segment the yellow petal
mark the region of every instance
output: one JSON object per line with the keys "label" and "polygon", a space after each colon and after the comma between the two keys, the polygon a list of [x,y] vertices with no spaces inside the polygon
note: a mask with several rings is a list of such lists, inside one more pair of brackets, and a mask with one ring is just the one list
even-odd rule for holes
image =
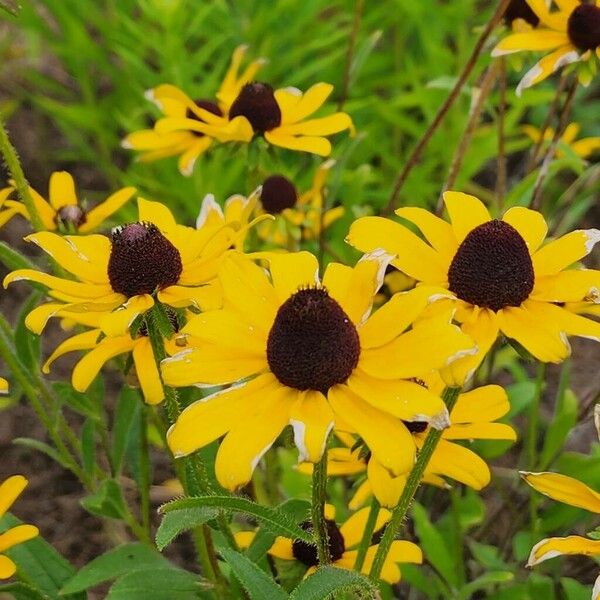
{"label": "yellow petal", "polygon": [[5,551],[16,545],[32,539],[38,536],[39,532],[38,528],[32,525],[24,524],[16,526],[1,534],[0,535],[0,553]]}
{"label": "yellow petal", "polygon": [[318,136],[316,137],[331,135],[347,129],[353,129],[353,124],[351,118],[345,113],[339,112],[328,116],[299,122],[294,124],[283,124],[275,130],[277,135],[292,136]]}
{"label": "yellow petal", "polygon": [[244,549],[249,548],[251,544],[256,536],[256,532],[252,531],[240,531],[234,533],[234,537],[237,544],[239,548]]}
{"label": "yellow petal", "polygon": [[294,560],[293,549],[292,544],[293,544],[292,540],[284,537],[278,536],[268,552],[271,556],[285,560]]}
{"label": "yellow petal", "polygon": [[16,566],[12,560],[8,557],[0,554],[0,579],[7,579],[13,576],[16,572]]}
{"label": "yellow petal", "polygon": [[536,490],[553,499],[569,505],[585,509],[595,513],[600,514],[600,494],[578,480],[568,476],[557,473],[545,472],[538,473],[526,472],[520,472],[521,475],[528,484]]}
{"label": "yellow petal", "polygon": [[591,137],[589,138],[584,138],[580,140],[576,141],[571,144],[571,148],[575,154],[583,158],[586,158],[590,156],[595,152],[600,149],[600,137]]}
{"label": "yellow petal", "polygon": [[447,280],[447,265],[442,256],[407,228],[391,220],[380,217],[362,217],[353,222],[346,241],[363,252],[371,252],[375,250],[382,249],[396,257],[392,264],[408,275],[420,281],[435,284],[445,284]]}
{"label": "yellow petal", "polygon": [[173,285],[159,291],[157,295],[160,301],[175,308],[185,308],[193,306],[204,311],[209,311],[217,309],[221,307],[223,302],[221,285],[218,282],[214,281],[205,285],[194,287],[189,287],[185,285]]}
{"label": "yellow petal", "polygon": [[502,220],[514,227],[525,241],[528,247],[530,254],[533,254],[542,244],[547,234],[548,228],[545,219],[541,213],[522,207],[513,207],[504,214]]}
{"label": "yellow petal", "polygon": [[126,334],[133,322],[139,315],[144,313],[154,305],[154,300],[149,294],[135,295],[129,299],[121,306],[114,311],[107,314],[101,319],[100,324],[102,331],[108,336],[114,337]]}
{"label": "yellow petal", "polygon": [[[357,510],[362,507],[372,498],[373,494],[372,488],[368,480],[365,480],[357,487],[353,495],[348,504],[349,510]],[[329,475],[329,469],[328,472]]]}
{"label": "yellow petal", "polygon": [[298,122],[313,113],[321,107],[333,91],[333,85],[321,82],[310,87],[304,94],[291,97],[296,101],[291,103],[290,98],[281,97],[286,94],[286,90],[275,90],[275,97],[281,109],[282,115],[282,123],[285,124]]}
{"label": "yellow petal", "polygon": [[78,362],[73,371],[72,378],[72,384],[75,389],[80,392],[85,392],[89,386],[98,374],[104,364],[109,360],[123,353],[131,351],[134,343],[128,335],[115,338],[105,338],[93,349],[89,352]]}
{"label": "yellow petal", "polygon": [[80,350],[87,350],[95,347],[101,332],[101,329],[94,329],[73,336],[61,343],[54,351],[43,365],[42,370],[45,374],[49,373],[50,365],[57,359],[67,353]]}
{"label": "yellow petal", "polygon": [[138,204],[139,221],[153,223],[163,232],[169,232],[175,229],[177,226],[175,219],[169,208],[161,202],[151,201],[142,198],[138,198],[137,206]]}
{"label": "yellow petal", "polygon": [[303,251],[288,254],[284,254],[273,252],[256,254],[257,258],[264,256],[269,262],[272,281],[280,303],[284,302],[293,294],[302,288],[313,287],[319,284],[319,275],[318,277],[319,266],[317,258],[309,252]]}
{"label": "yellow petal", "polygon": [[[29,191],[35,206],[36,210],[43,222],[46,229],[51,230],[56,230],[57,227],[56,222],[57,211],[35,190],[30,187]],[[28,219],[30,219],[28,213],[26,213]]]}
{"label": "yellow petal", "polygon": [[308,136],[300,136],[286,135],[277,129],[265,132],[264,137],[270,144],[288,149],[311,153],[316,155],[325,157],[330,155],[332,150],[331,144],[328,139],[324,137]]}
{"label": "yellow petal", "polygon": [[461,393],[451,413],[451,420],[453,424],[460,423],[479,423],[490,422],[502,417],[510,410],[510,404],[505,390],[500,385],[488,385],[479,387],[467,392]]}
{"label": "yellow petal", "polygon": [[569,39],[566,32],[552,31],[544,29],[537,29],[526,32],[516,33],[507,36],[498,43],[492,52],[492,56],[500,56],[512,53],[526,50],[531,51],[551,50],[569,43]]}
{"label": "yellow petal", "polygon": [[19,496],[28,484],[28,480],[21,475],[14,475],[3,481],[0,485],[0,519],[4,515]]}
{"label": "yellow petal", "polygon": [[153,405],[160,403],[164,398],[164,390],[150,341],[147,337],[142,337],[134,341],[132,353],[137,375],[146,403]]}
{"label": "yellow petal", "polygon": [[543,275],[553,275],[570,266],[589,254],[592,250],[594,246],[600,239],[600,230],[596,229],[591,229],[587,230],[579,230],[571,232],[545,245],[535,253],[532,257],[536,278]]}
{"label": "yellow petal", "polygon": [[108,218],[116,212],[136,194],[136,188],[132,187],[125,187],[110,195],[107,199],[96,206],[87,213],[86,218],[86,222],[79,227],[79,233],[86,233],[103,225]]}
{"label": "yellow petal", "polygon": [[[368,506],[351,515],[339,528],[345,543],[346,549],[352,548],[358,545],[362,538],[367,522],[370,510]],[[374,531],[378,531],[389,521],[391,516],[390,512],[385,509],[381,509],[378,513]]]}
{"label": "yellow petal", "polygon": [[245,415],[250,409],[264,401],[265,396],[276,384],[273,375],[263,375],[249,382],[235,386],[208,396],[191,404],[181,413],[176,422],[169,430],[167,436],[168,445],[176,457],[185,456],[203,447],[223,435],[237,423],[244,423]]}
{"label": "yellow petal", "polygon": [[517,96],[521,95],[523,89],[526,89],[542,81],[559,69],[567,65],[580,60],[580,53],[571,45],[569,40],[567,40],[567,45],[562,46],[555,51],[542,58],[534,67],[527,72],[518,85],[516,89]]}
{"label": "yellow petal", "polygon": [[263,391],[263,397],[260,403],[255,404],[252,411],[246,413],[243,419],[238,421],[230,430],[222,441],[218,451],[215,463],[215,471],[219,483],[228,490],[232,491],[249,482],[254,470],[262,456],[271,446],[289,421],[290,409],[298,395],[298,390],[279,385],[270,390]]}
{"label": "yellow petal", "polygon": [[78,200],[75,189],[75,184],[71,175],[65,171],[59,171],[51,173],[49,184],[49,200],[52,207],[57,211],[68,205],[78,205]]}
{"label": "yellow petal", "polygon": [[4,378],[0,377],[0,394],[7,394],[9,390],[9,386],[8,381]]}
{"label": "yellow petal", "polygon": [[407,473],[394,478],[373,456],[369,461],[367,469],[368,479],[373,494],[383,507],[392,508],[397,505],[406,483]]}
{"label": "yellow petal", "polygon": [[476,454],[467,448],[451,442],[442,439],[438,444],[426,469],[427,474],[434,474],[446,476],[456,480],[477,490],[481,489],[489,483],[491,476],[489,468],[485,462]]}
{"label": "yellow petal", "polygon": [[290,409],[289,421],[294,431],[294,440],[299,452],[299,460],[316,463],[321,459],[328,437],[334,423],[334,415],[326,399],[320,391],[308,390],[299,393],[298,397]]}
{"label": "yellow petal", "polygon": [[579,336],[598,341],[600,340],[600,323],[573,313],[572,312],[554,304],[529,301],[527,304],[530,308],[532,313],[541,319],[547,320],[549,329],[557,330],[562,334]]}
{"label": "yellow petal", "polygon": [[193,172],[196,160],[203,153],[212,145],[213,141],[210,137],[206,136],[195,139],[194,141],[185,152],[182,153],[178,161],[178,169],[183,176],[189,177]]}
{"label": "yellow petal", "polygon": [[534,290],[532,291],[531,298],[538,301],[559,302],[564,303],[569,302],[592,301],[597,302],[600,298],[600,271],[589,269],[573,269],[560,272],[554,275],[536,277]]}
{"label": "yellow petal", "polygon": [[399,474],[409,471],[414,464],[415,452],[415,447],[412,437],[404,425],[392,416],[377,409],[357,395],[344,385],[336,385],[329,390],[328,399],[337,419],[337,415],[351,426],[363,439],[375,457],[387,468],[395,474]]}
{"label": "yellow petal", "polygon": [[468,234],[478,226],[491,220],[489,212],[485,206],[479,199],[474,196],[458,192],[448,191],[443,194],[443,199],[451,221],[453,230],[457,240],[460,244]]}
{"label": "yellow petal", "polygon": [[492,423],[479,422],[475,423],[468,423],[454,424],[443,431],[443,439],[454,440],[471,440],[478,439],[505,440],[516,441],[517,437],[517,433],[510,425],[502,423]]}
{"label": "yellow petal", "polygon": [[449,260],[453,257],[458,247],[458,243],[453,230],[450,224],[425,209],[416,207],[404,207],[395,211],[397,215],[410,221],[416,225],[420,230],[432,247],[445,256],[449,257]]}
{"label": "yellow petal", "polygon": [[537,543],[532,549],[528,561],[527,566],[531,567],[551,558],[562,555],[578,555],[593,556],[600,555],[600,541],[596,540],[591,540],[578,536],[570,536],[562,538],[560,537],[551,538],[547,538]]}
{"label": "yellow petal", "polygon": [[411,325],[430,303],[445,295],[451,298],[451,294],[447,290],[430,286],[421,285],[416,288],[407,292],[395,294],[392,298],[377,310],[362,326],[359,330],[361,348],[371,348],[384,345],[392,340],[404,331]]}

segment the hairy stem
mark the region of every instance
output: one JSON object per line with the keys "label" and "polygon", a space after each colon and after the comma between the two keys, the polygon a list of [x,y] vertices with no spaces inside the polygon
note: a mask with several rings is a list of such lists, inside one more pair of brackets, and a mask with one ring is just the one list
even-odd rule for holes
{"label": "hairy stem", "polygon": [[374,496],[373,498],[370,507],[366,525],[358,549],[354,569],[359,572],[362,570],[368,549],[371,544],[371,542],[380,509],[380,504]]}
{"label": "hairy stem", "polygon": [[327,467],[327,448],[324,449],[323,455],[320,461],[314,465],[312,480],[312,503],[311,512],[313,528],[317,549],[318,560],[320,565],[325,565],[331,563],[331,558],[329,548],[329,540],[324,511],[326,499]]}

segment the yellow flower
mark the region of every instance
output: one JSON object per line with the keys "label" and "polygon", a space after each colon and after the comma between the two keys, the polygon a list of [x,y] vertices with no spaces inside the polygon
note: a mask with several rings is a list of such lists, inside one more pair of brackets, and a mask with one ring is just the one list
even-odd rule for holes
{"label": "yellow flower", "polygon": [[324,190],[329,173],[336,161],[328,160],[321,165],[315,173],[311,188],[299,195],[295,185],[287,178],[282,175],[273,175],[267,178],[263,183],[260,195],[260,207],[256,213],[260,215],[267,213],[276,217],[273,221],[266,221],[259,225],[257,229],[258,236],[263,240],[274,245],[289,248],[301,239],[308,240],[318,238],[321,231],[321,226],[326,229],[344,214],[344,208],[339,206],[323,212],[324,198]]}
{"label": "yellow flower", "polygon": [[559,69],[571,63],[593,59],[594,52],[600,59],[600,0],[595,3],[583,3],[578,0],[554,0],[559,10],[550,11],[545,0],[527,0],[528,4],[538,17],[541,23],[538,27],[529,31],[521,31],[507,36],[492,50],[492,56],[496,57],[523,51],[551,51],[526,73],[516,89],[519,96],[521,91],[542,81]]}
{"label": "yellow flower", "polygon": [[253,133],[246,119],[229,119],[230,107],[244,85],[252,80],[264,61],[261,59],[251,62],[239,76],[238,72],[248,46],[239,46],[233,54],[230,66],[216,95],[216,102],[208,99],[193,100],[177,87],[169,84],[160,85],[148,91],[145,96],[155,103],[163,112],[164,116],[153,129],[142,130],[129,134],[122,142],[123,147],[140,151],[139,160],[145,162],[153,161],[172,156],[179,155],[178,167],[181,173],[186,176],[191,175],[196,159],[211,146],[214,139],[223,142],[236,140],[249,142]]}
{"label": "yellow flower", "polygon": [[[367,523],[369,507],[353,513],[340,527],[335,523],[335,508],[328,504],[325,511],[329,550],[333,566],[350,570],[354,569],[360,542]],[[319,563],[315,546],[298,539],[294,540],[279,535],[268,552],[271,556],[284,560],[296,560],[308,567],[306,574],[308,576],[315,572]],[[398,583],[402,577],[398,563],[412,563],[421,564],[423,558],[421,549],[414,543],[402,540],[394,540],[384,563],[380,578],[390,584]],[[240,548],[248,548],[255,536],[255,531],[241,531],[234,536]],[[378,543],[369,546],[361,572],[368,575],[378,548]],[[391,513],[385,509],[380,509],[375,526],[375,532],[380,531],[391,518]],[[312,522],[305,521],[299,525],[303,530],[312,531]]]}
{"label": "yellow flower", "polygon": [[[39,531],[37,527],[27,524],[22,524],[14,527],[0,534],[0,579],[6,579],[11,577],[16,571],[16,564],[8,557],[1,553],[16,545],[32,539],[39,535]],[[16,475],[8,478],[0,485],[0,519],[4,516],[14,502],[26,487],[28,482],[26,478],[20,475]]]}
{"label": "yellow flower", "polygon": [[168,117],[157,122],[156,131],[162,133],[178,132],[187,130],[204,133],[222,142],[233,141],[249,142],[254,135],[262,135],[270,144],[289,149],[307,152],[327,157],[333,150],[327,136],[349,129],[352,135],[354,130],[351,118],[345,113],[339,112],[323,117],[307,119],[321,107],[333,91],[333,86],[326,83],[317,83],[304,93],[295,88],[273,89],[268,83],[252,82],[244,85],[231,106],[227,117],[216,116],[203,110],[201,116],[206,122],[185,118],[176,118]]}
{"label": "yellow flower", "polygon": [[225,435],[216,457],[216,477],[225,488],[235,489],[249,481],[258,462],[287,424],[292,425],[301,460],[319,461],[331,428],[342,420],[359,433],[375,457],[396,475],[411,469],[416,449],[411,434],[399,419],[413,420],[416,414],[441,428],[447,424],[447,412],[441,399],[409,380],[473,351],[471,340],[445,319],[434,319],[406,331],[429,302],[443,291],[425,287],[397,296],[370,317],[372,303],[390,257],[380,252],[365,256],[354,268],[331,262],[320,282],[318,274],[318,260],[308,252],[254,255],[270,261],[270,275],[246,257],[232,251],[224,260],[219,273],[224,305],[222,310],[206,312],[191,319],[181,332],[188,336],[189,348],[165,360],[162,365],[163,381],[171,386],[215,386],[244,381],[190,405],[169,432],[167,441],[176,456],[186,455]]}
{"label": "yellow flower", "polygon": [[175,308],[194,306],[201,308],[213,308],[220,303],[220,292],[213,284],[222,255],[231,243],[230,230],[205,227],[199,230],[177,224],[169,209],[161,203],[138,199],[139,222],[115,228],[110,238],[102,235],[78,236],[61,236],[51,232],[38,232],[25,238],[37,244],[66,271],[75,276],[76,280],[58,277],[30,269],[17,270],[7,275],[4,281],[5,287],[17,280],[30,280],[46,286],[55,301],[44,304],[30,312],[25,321],[28,328],[35,333],[41,333],[50,317],[66,317],[75,312],[92,312],[101,314],[100,327],[107,336],[123,336],[136,317],[152,307],[156,299]]}
{"label": "yellow flower", "polygon": [[[83,207],[78,198],[72,176],[63,170],[52,173],[49,182],[49,200],[47,201],[37,191],[30,187],[29,190],[35,206],[45,228],[51,231],[59,229],[81,233],[88,233],[102,226],[108,218],[132,198],[136,191],[134,187],[125,187],[110,195],[106,200],[89,210]],[[0,190],[0,227],[16,215],[20,215],[26,219],[31,220],[27,207],[19,201],[9,198],[17,191],[12,182],[10,186]]]}
{"label": "yellow flower", "polygon": [[444,199],[451,223],[446,222],[423,209],[414,207],[397,209],[396,214],[416,225],[429,243],[424,241],[405,226],[382,217],[362,217],[352,225],[347,241],[362,251],[371,251],[377,247],[397,256],[391,264],[422,283],[444,287],[455,294],[455,300],[444,299],[432,306],[434,310],[453,310],[464,331],[474,339],[479,349],[477,354],[455,362],[445,373],[448,383],[462,384],[478,366],[500,333],[516,341],[542,362],[560,362],[569,355],[568,334],[600,340],[600,324],[565,309],[561,303],[599,301],[600,271],[568,268],[587,255],[600,238],[600,231],[595,229],[575,231],[542,245],[548,232],[546,222],[539,212],[520,207],[510,208],[500,220],[492,220],[487,208],[475,197],[456,192],[445,192]]}
{"label": "yellow flower", "polygon": [[[537,473],[521,472],[521,476],[531,487],[552,499],[599,514],[600,514],[600,494],[576,479],[556,473],[548,472]],[[547,538],[537,543],[532,549],[528,561],[527,566],[531,567],[551,558],[561,555],[573,555],[600,556],[600,540],[573,535],[566,537]],[[600,575],[596,580],[592,594],[592,600],[598,600],[600,596]]]}
{"label": "yellow flower", "polygon": [[[575,123],[571,123],[566,128],[560,139],[561,144],[569,147],[572,152],[583,159],[587,158],[596,151],[600,149],[600,137],[589,137],[576,140],[578,134],[580,130],[580,126]],[[532,125],[523,125],[521,129],[534,143],[538,144],[541,139],[541,131]],[[555,131],[551,128],[547,128],[544,135],[544,142],[549,142],[553,139]],[[556,153],[557,157],[564,157],[565,153],[559,147]]]}
{"label": "yellow flower", "polygon": [[[494,422],[509,411],[510,407],[505,391],[498,385],[486,385],[461,394],[450,414],[450,424],[443,432],[442,437],[425,471],[423,481],[441,487],[447,487],[443,477],[449,477],[479,491],[489,483],[491,475],[488,465],[473,451],[452,441],[481,439],[508,440],[514,441],[517,433],[510,425]],[[357,489],[348,507],[354,510],[362,506],[374,494],[381,505],[390,508],[396,506],[404,488],[407,475],[393,476],[373,457],[356,448],[356,436],[344,432],[335,432],[344,446],[329,450],[328,475],[349,475],[367,472],[367,478]],[[428,422],[416,420],[404,423],[413,435],[417,447],[421,448],[429,430]],[[441,393],[444,387],[439,375],[432,374],[425,377],[423,383],[433,393]],[[310,472],[308,465],[304,464],[298,468],[303,472]]]}
{"label": "yellow flower", "polygon": [[9,385],[7,380],[1,377],[0,378],[0,394],[7,394],[9,391]]}

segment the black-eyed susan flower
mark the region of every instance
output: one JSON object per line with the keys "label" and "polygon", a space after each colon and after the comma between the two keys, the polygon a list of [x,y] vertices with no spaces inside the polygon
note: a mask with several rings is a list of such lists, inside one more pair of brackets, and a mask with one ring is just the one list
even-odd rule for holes
{"label": "black-eyed susan flower", "polygon": [[[134,196],[136,189],[132,187],[125,187],[112,194],[104,201],[89,210],[79,199],[76,190],[75,183],[71,175],[63,170],[52,173],[49,182],[48,201],[31,186],[29,190],[37,212],[45,228],[50,231],[61,230],[82,233],[88,233],[104,225],[107,219],[117,211]],[[17,193],[14,184],[0,190],[0,227],[16,215],[20,215],[26,219],[31,220],[27,207],[22,202],[10,198]]]}
{"label": "black-eyed susan flower", "polygon": [[20,280],[34,281],[47,286],[54,301],[37,307],[26,318],[26,326],[35,333],[41,333],[49,318],[75,312],[90,312],[101,313],[100,329],[108,336],[124,335],[136,317],[152,307],[156,300],[176,308],[191,306],[206,308],[219,306],[221,292],[213,285],[221,257],[232,241],[228,230],[209,228],[195,229],[177,224],[169,209],[161,203],[138,199],[139,221],[114,229],[109,237],[101,235],[79,236],[61,236],[51,232],[38,232],[25,238],[37,244],[66,271],[74,276],[77,280],[68,279],[29,269],[23,269],[12,272],[5,278],[4,285]]}
{"label": "black-eyed susan flower", "polygon": [[258,236],[267,243],[288,248],[297,244],[301,239],[308,240],[318,238],[322,228],[326,229],[334,222],[343,216],[344,208],[340,206],[324,211],[324,197],[326,181],[330,171],[336,161],[328,160],[321,165],[315,173],[311,187],[306,191],[300,194],[292,181],[283,175],[272,175],[263,182],[260,195],[260,207],[257,211],[259,215],[267,213],[272,215],[276,218],[271,221],[265,221],[257,227]]}
{"label": "black-eyed susan flower", "polygon": [[[443,431],[442,436],[425,470],[423,482],[446,488],[445,478],[453,479],[479,491],[489,483],[491,475],[488,465],[472,450],[453,441],[458,440],[490,439],[515,441],[517,432],[509,425],[495,422],[509,411],[510,407],[506,393],[499,385],[487,385],[460,394],[456,404],[450,413],[450,425]],[[329,450],[328,474],[333,475],[349,475],[366,472],[367,478],[358,486],[349,506],[353,510],[359,508],[374,495],[382,506],[393,508],[398,503],[406,481],[406,473],[395,477],[371,455],[363,452],[355,435],[343,430],[335,433],[344,446]],[[429,423],[414,421],[404,423],[413,435],[417,448],[421,449],[429,429]],[[442,393],[444,385],[439,375],[434,373],[426,376],[419,383],[435,393]],[[310,470],[305,463],[300,470],[306,472]]]}
{"label": "black-eyed susan flower", "polygon": [[[358,549],[367,523],[369,508],[362,509],[352,514],[342,525],[338,526],[335,520],[335,508],[327,504],[325,511],[329,550],[333,566],[353,570],[357,559]],[[302,540],[278,536],[268,552],[271,556],[284,560],[296,560],[307,567],[306,576],[313,574],[319,564],[316,547]],[[401,576],[400,563],[412,563],[421,564],[423,559],[422,551],[416,544],[403,540],[394,540],[381,571],[381,579],[391,584],[399,583]],[[379,544],[373,544],[368,547],[361,573],[368,575]],[[241,548],[245,548],[250,545],[256,533],[250,531],[244,531],[236,534],[236,540]],[[378,514],[374,530],[379,532],[390,519],[392,513],[382,508]],[[312,531],[313,526],[309,520],[299,524],[306,531]]]}
{"label": "black-eyed susan flower", "polygon": [[383,466],[397,475],[409,470],[414,462],[415,444],[403,421],[426,420],[441,428],[447,424],[447,412],[441,399],[410,380],[474,350],[471,340],[443,318],[429,321],[406,331],[429,302],[437,298],[438,289],[425,287],[399,295],[370,317],[372,303],[390,257],[380,252],[366,256],[353,268],[332,262],[320,282],[316,257],[307,252],[258,255],[270,262],[269,274],[246,257],[233,251],[223,261],[219,273],[224,305],[222,310],[206,312],[191,319],[182,330],[190,347],[162,363],[163,380],[170,386],[215,386],[241,382],[188,406],[168,433],[168,443],[176,456],[186,455],[225,435],[216,458],[216,476],[225,488],[235,489],[249,481],[258,462],[287,424],[292,425],[301,460],[319,461],[330,431],[336,422],[344,421],[356,430]]}
{"label": "black-eyed susan flower", "polygon": [[453,363],[448,378],[461,385],[480,363],[500,333],[516,341],[535,357],[544,362],[561,362],[571,353],[567,338],[570,334],[600,340],[600,324],[565,309],[562,303],[575,302],[599,302],[600,271],[570,267],[586,256],[600,239],[600,231],[595,229],[574,231],[545,244],[547,225],[541,213],[521,207],[513,207],[506,212],[501,220],[492,219],[486,207],[475,197],[457,192],[445,192],[444,199],[450,219],[449,223],[420,208],[400,208],[395,213],[413,223],[420,229],[427,242],[401,224],[381,217],[362,217],[352,225],[347,241],[362,251],[371,251],[376,247],[397,255],[392,264],[419,282],[444,287],[455,295],[455,300],[444,299],[435,305],[436,310],[456,310],[455,317],[478,345],[478,353]]}
{"label": "black-eyed susan flower", "polygon": [[[27,524],[20,524],[0,534],[0,579],[6,579],[15,574],[17,567],[13,561],[7,556],[2,553],[14,546],[35,538],[39,535],[39,531],[37,527]],[[8,478],[0,485],[0,519],[1,519],[25,488],[28,482],[26,478],[20,475],[16,475]]]}
{"label": "black-eyed susan flower", "polygon": [[[126,331],[122,335],[106,336],[100,328],[104,317],[103,313],[86,312],[82,313],[69,313],[63,310],[60,315],[71,323],[91,328],[66,339],[54,350],[41,369],[46,374],[50,372],[50,365],[61,356],[74,351],[85,351],[84,355],[76,364],[72,373],[72,384],[74,389],[85,393],[105,363],[120,355],[126,354],[131,356],[133,368],[146,403],[153,405],[160,403],[164,398],[164,392],[146,323],[142,321],[136,331]],[[167,311],[173,329],[176,334],[180,326],[176,313],[170,309]]]}
{"label": "black-eyed susan flower", "polygon": [[[578,480],[562,474],[549,472],[536,473],[528,472],[520,472],[523,479],[536,490],[554,500],[595,513],[600,515],[600,494]],[[551,558],[561,555],[571,555],[600,556],[600,540],[574,535],[566,537],[547,538],[537,543],[532,549],[528,561],[527,566],[531,567]],[[600,575],[596,580],[592,593],[592,600],[598,600],[600,596]]]}
{"label": "black-eyed susan flower", "polygon": [[[540,20],[540,24],[535,29],[512,33],[499,42],[492,52],[492,56],[501,56],[522,51],[551,51],[527,72],[517,87],[517,93],[542,81],[556,71],[565,66],[580,61],[596,60],[594,55],[600,58],[600,1],[588,3],[577,0],[553,0],[559,10],[551,10],[545,0],[527,0],[528,4]],[[582,83],[587,84],[591,78],[589,74],[582,79]]]}
{"label": "black-eyed susan flower", "polygon": [[178,165],[180,172],[186,176],[191,175],[197,158],[211,146],[216,139],[221,142],[234,141],[249,142],[254,134],[247,120],[242,118],[228,118],[231,106],[245,84],[251,81],[264,62],[263,58],[253,61],[239,74],[240,67],[248,46],[240,46],[234,51],[229,68],[216,95],[216,101],[212,99],[203,99],[193,100],[182,90],[171,84],[163,84],[147,91],[146,96],[158,106],[164,115],[153,128],[134,132],[125,137],[122,143],[123,147],[140,151],[139,160],[145,162],[153,161],[173,156],[179,156]]}
{"label": "black-eyed susan flower", "polygon": [[322,106],[333,91],[333,86],[326,83],[317,83],[304,93],[296,88],[273,89],[269,84],[255,81],[244,85],[230,107],[227,120],[222,117],[207,117],[206,123],[195,121],[191,119],[165,118],[156,123],[156,131],[163,133],[186,130],[202,132],[220,141],[236,141],[247,142],[255,135],[263,136],[268,143],[288,149],[312,153],[322,156],[329,156],[333,147],[326,137],[345,130],[354,131],[352,120],[346,113],[338,112],[323,117],[309,118]]}
{"label": "black-eyed susan flower", "polygon": [[[560,145],[566,146],[576,155],[583,159],[587,158],[600,149],[600,137],[589,137],[577,139],[580,129],[579,123],[571,123],[566,127],[564,132],[560,138],[560,144],[556,152],[556,156],[560,158],[565,156],[565,152],[560,147]],[[552,128],[546,128],[542,141],[542,132],[537,128],[531,125],[522,125],[521,130],[536,144],[543,142],[550,143],[553,138],[555,133]]]}

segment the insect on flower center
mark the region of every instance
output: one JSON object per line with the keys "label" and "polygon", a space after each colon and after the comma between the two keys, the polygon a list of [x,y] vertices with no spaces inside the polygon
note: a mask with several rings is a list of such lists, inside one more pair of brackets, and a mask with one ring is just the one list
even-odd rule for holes
{"label": "insect on flower center", "polygon": [[238,116],[243,116],[247,118],[255,132],[259,133],[263,133],[277,127],[281,124],[281,110],[275,98],[273,88],[265,83],[253,82],[245,85],[244,86],[230,108],[229,116],[230,120]]}
{"label": "insect on flower center", "polygon": [[[210,100],[204,99],[198,99],[194,103],[199,107],[217,116],[224,116],[221,110],[217,104]],[[186,110],[186,118],[196,120],[204,123],[205,121],[195,113],[189,106]],[[204,133],[193,131],[193,134],[199,137],[204,137]]]}
{"label": "insect on flower center", "polygon": [[111,235],[112,245],[108,268],[109,281],[114,291],[130,297],[141,294],[150,294],[157,290],[176,284],[182,272],[182,263],[179,251],[158,229],[155,225],[147,223],[133,223],[113,230]]}
{"label": "insect on flower center", "polygon": [[[325,519],[326,529],[327,527],[329,551],[332,561],[340,560],[345,551],[345,541],[336,523],[333,520]],[[316,546],[308,543],[302,540],[297,539],[292,542],[292,551],[293,555],[297,560],[310,567],[319,565],[317,550]],[[299,525],[304,531],[313,532],[313,524],[309,521],[305,521]]]}
{"label": "insect on flower center", "polygon": [[73,226],[76,230],[88,220],[85,212],[79,205],[73,204],[63,206],[58,211],[55,218],[55,223],[65,225],[66,227]]}
{"label": "insect on flower center", "polygon": [[294,207],[297,201],[297,192],[293,183],[288,179],[281,175],[272,175],[266,179],[263,183],[261,195],[261,202],[266,212],[275,215],[281,213],[283,210]]}
{"label": "insect on flower center", "polygon": [[529,297],[534,285],[534,270],[526,242],[513,226],[503,221],[493,220],[478,226],[469,233],[459,247],[449,269],[448,275],[449,289],[465,302],[497,311],[507,306],[518,306]]}
{"label": "insect on flower center", "polygon": [[600,7],[590,4],[581,4],[572,11],[569,17],[567,26],[568,36],[574,46],[583,51],[594,49],[600,46]]}
{"label": "insect on flower center", "polygon": [[345,382],[357,365],[360,353],[359,338],[355,326],[338,303],[330,297],[325,289],[302,289],[295,293],[280,307],[268,337],[267,346],[267,359],[272,372],[282,384],[300,390],[316,390],[325,393],[332,386]]}
{"label": "insect on flower center", "polygon": [[526,0],[512,0],[508,6],[504,14],[504,20],[507,25],[511,25],[514,20],[521,19],[525,21],[536,28],[539,23],[539,18],[529,5]]}

